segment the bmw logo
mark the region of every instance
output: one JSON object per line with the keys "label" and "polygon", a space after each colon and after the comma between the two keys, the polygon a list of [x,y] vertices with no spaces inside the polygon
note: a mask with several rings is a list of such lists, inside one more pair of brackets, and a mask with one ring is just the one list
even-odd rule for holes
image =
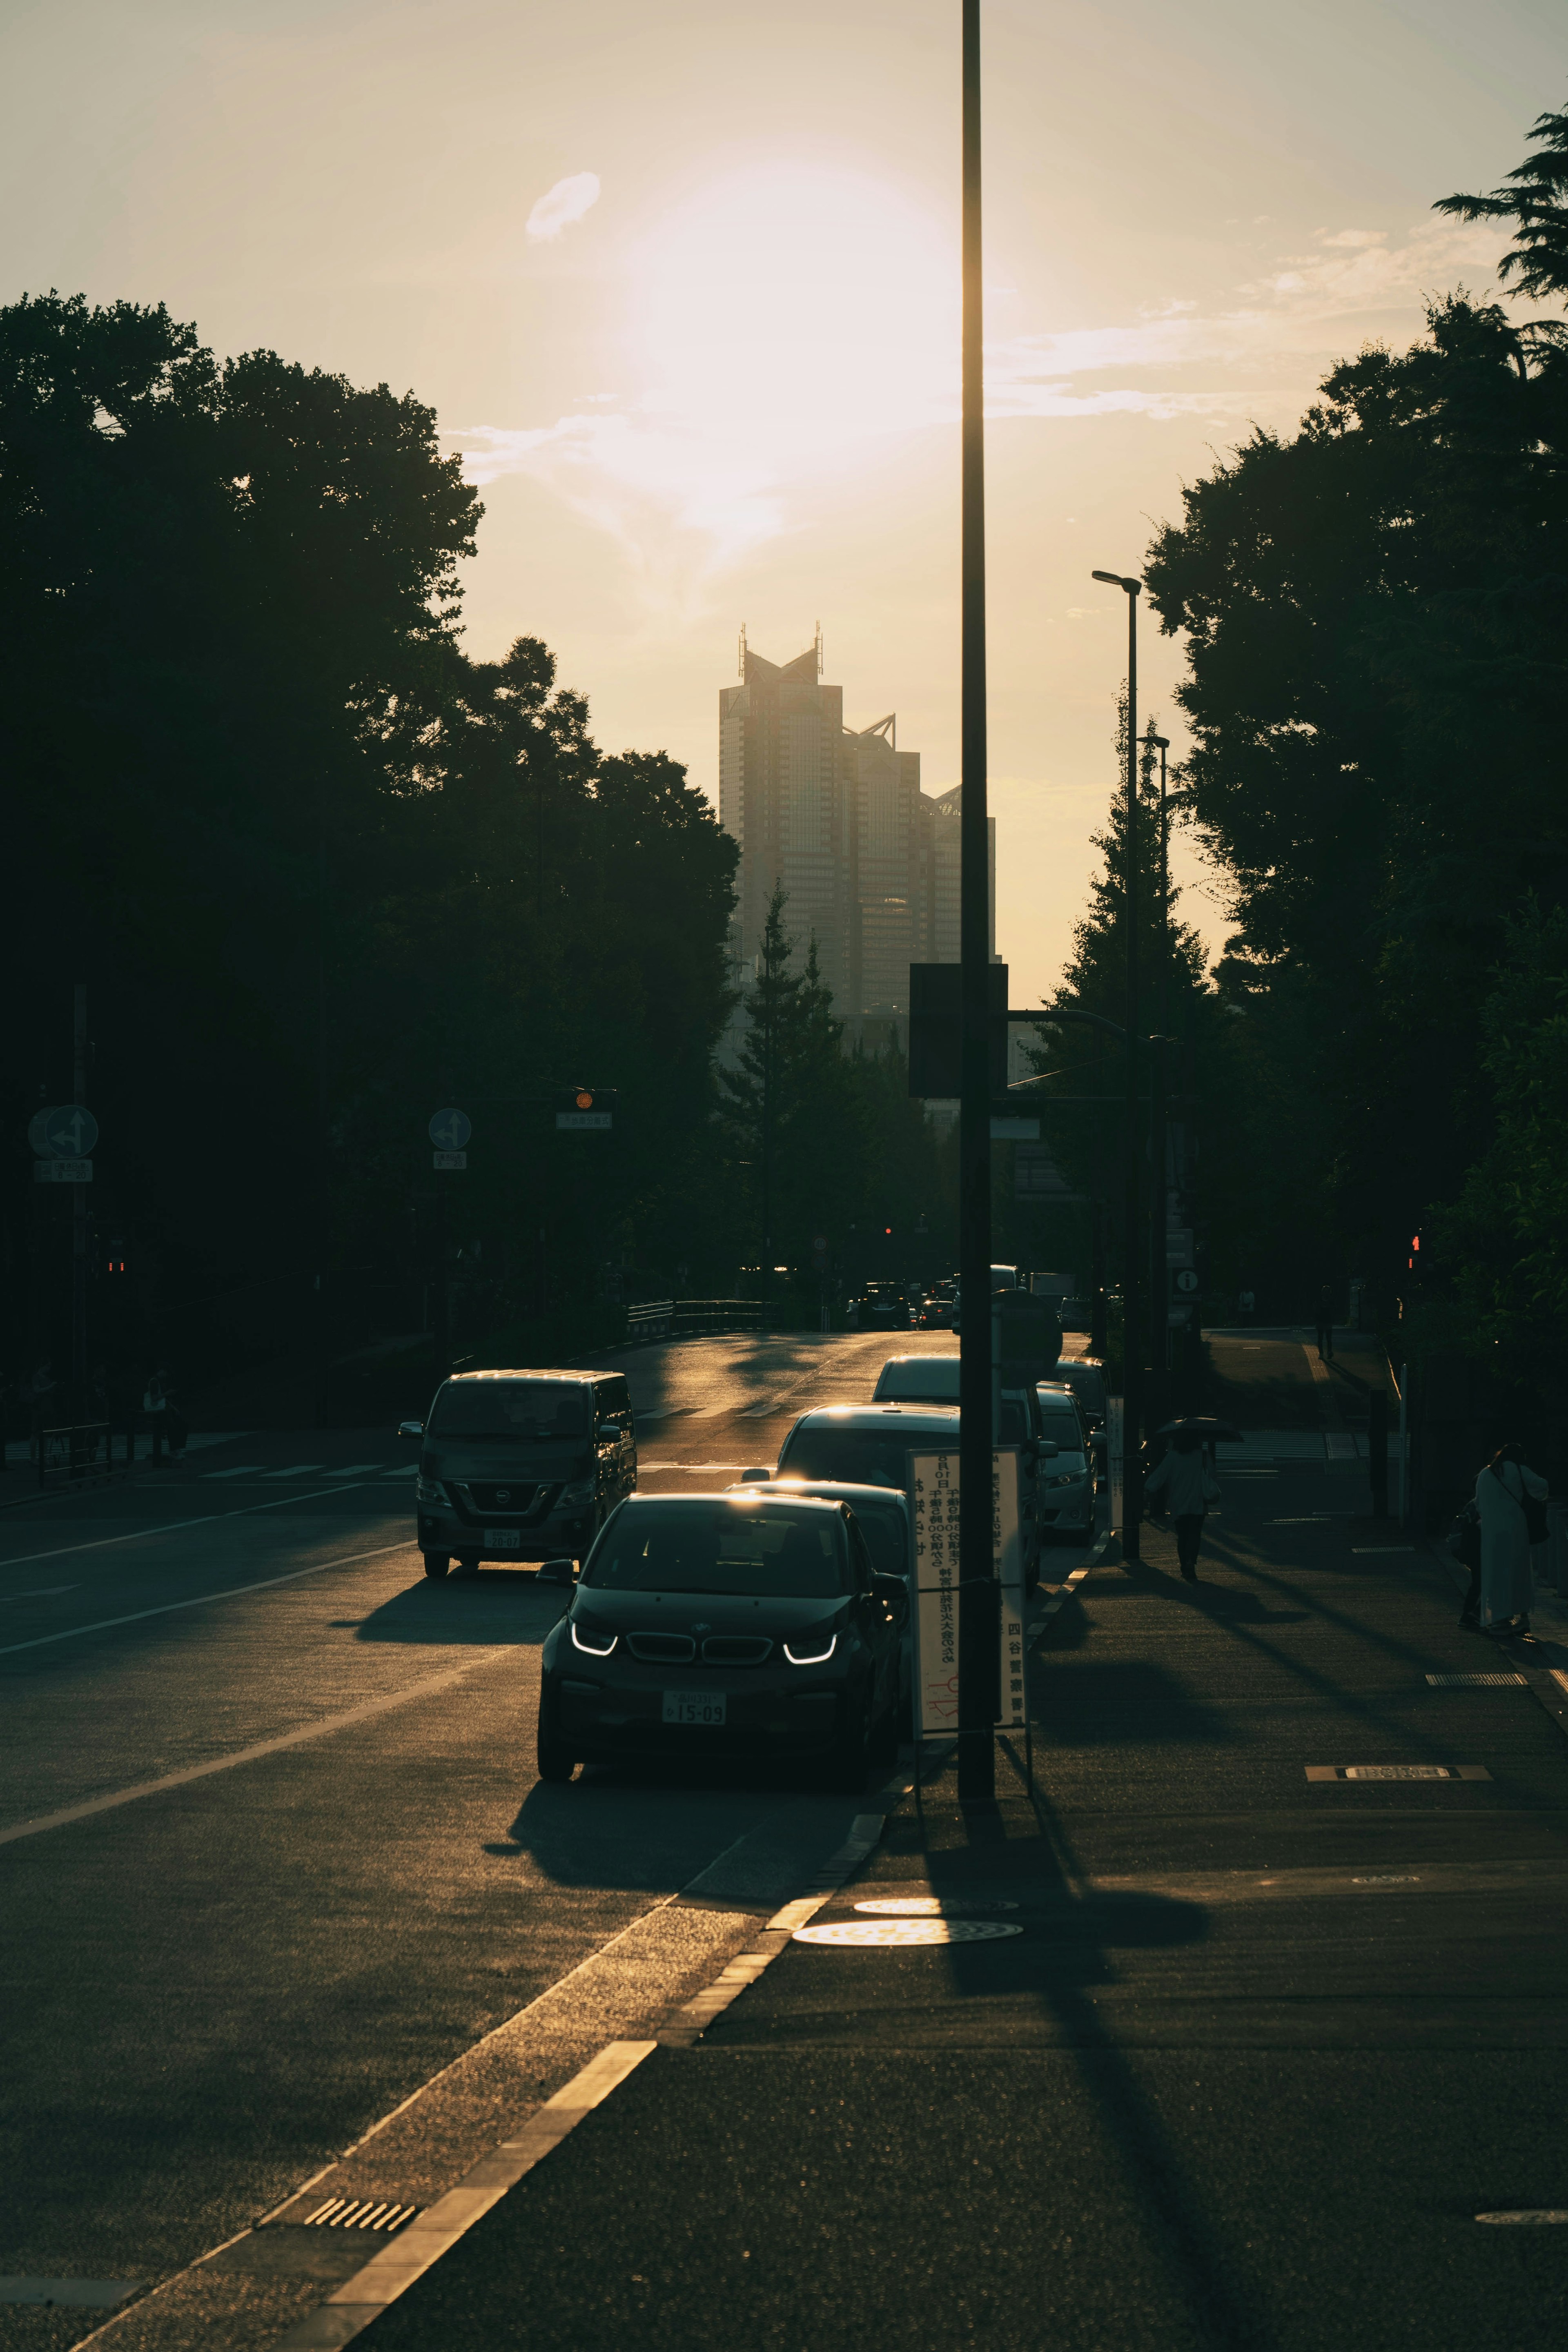
{"label": "bmw logo", "polygon": [[511,1498],[510,1490],[506,1488],[497,1488],[497,1501],[503,1504],[510,1502]]}

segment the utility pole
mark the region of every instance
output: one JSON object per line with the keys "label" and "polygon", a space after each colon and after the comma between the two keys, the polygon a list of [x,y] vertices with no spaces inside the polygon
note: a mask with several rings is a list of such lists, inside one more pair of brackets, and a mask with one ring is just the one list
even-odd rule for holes
{"label": "utility pole", "polygon": [[961,1801],[985,1801],[994,1794],[994,1725],[999,1705],[998,1596],[993,1568],[993,1407],[991,1285],[991,1119],[984,449],[984,382],[980,0],[963,0],[963,237],[961,895],[962,1047],[960,1147],[961,1404],[959,1794]]}
{"label": "utility pole", "polygon": [[1139,1096],[1137,1042],[1139,1026],[1138,905],[1139,826],[1137,710],[1137,612],[1142,579],[1095,570],[1093,579],[1120,587],[1127,596],[1129,645],[1126,727],[1126,820],[1124,913],[1126,958],[1125,1077],[1126,1082],[1123,1258],[1123,1505],[1122,1548],[1125,1559],[1137,1559],[1142,1507],[1139,1452],[1142,1413],[1142,1334],[1139,1296],[1143,1249],[1141,1223],[1140,1165],[1144,1146]]}
{"label": "utility pole", "polygon": [[[87,1185],[79,1182],[72,1184],[72,1357],[73,1419],[80,1423],[89,1418],[88,1307],[89,1219]],[[88,1077],[87,985],[79,982],[73,990],[73,1102],[86,1108]]]}
{"label": "utility pole", "polygon": [[1150,1406],[1163,1422],[1169,1406],[1171,1356],[1169,1305],[1170,1276],[1166,1262],[1168,1193],[1167,1172],[1166,1057],[1169,1009],[1170,947],[1168,871],[1167,768],[1169,739],[1152,735],[1146,740],[1160,754],[1157,853],[1158,907],[1160,919],[1155,1030],[1157,1036],[1151,1052],[1151,1163],[1152,1189],[1150,1223],[1150,1354],[1156,1379]]}

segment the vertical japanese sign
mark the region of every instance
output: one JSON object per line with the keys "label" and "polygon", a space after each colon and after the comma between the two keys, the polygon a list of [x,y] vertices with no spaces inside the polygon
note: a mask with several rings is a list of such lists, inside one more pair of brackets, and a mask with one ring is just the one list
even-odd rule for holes
{"label": "vertical japanese sign", "polygon": [[[959,1721],[960,1455],[955,1452],[910,1454],[908,1478],[913,1589],[914,1676],[919,1735],[957,1731]],[[1016,1448],[1002,1448],[993,1454],[993,1570],[998,1581],[1001,1709],[997,1721],[1004,1727],[1021,1727],[1025,1721],[1026,1690],[1023,1572]]]}

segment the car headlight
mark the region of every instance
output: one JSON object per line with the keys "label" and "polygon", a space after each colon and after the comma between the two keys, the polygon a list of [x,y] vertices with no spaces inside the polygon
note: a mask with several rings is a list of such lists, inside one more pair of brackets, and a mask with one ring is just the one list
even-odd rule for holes
{"label": "car headlight", "polygon": [[798,1634],[793,1643],[787,1641],[783,1644],[784,1656],[792,1664],[804,1665],[824,1663],[833,1656],[838,1637],[837,1632],[829,1629],[816,1629]]}
{"label": "car headlight", "polygon": [[1079,1473],[1054,1474],[1044,1482],[1051,1488],[1060,1488],[1072,1486],[1082,1474]]}
{"label": "car headlight", "polygon": [[589,1479],[570,1484],[563,1487],[557,1500],[557,1508],[568,1508],[591,1504],[595,1497],[595,1481]]}
{"label": "car headlight", "polygon": [[615,1632],[597,1625],[592,1620],[581,1619],[574,1615],[569,1620],[573,1645],[581,1652],[599,1657],[607,1656],[614,1651],[618,1637]]}
{"label": "car headlight", "polygon": [[417,1502],[437,1505],[446,1507],[451,1507],[450,1498],[445,1486],[439,1480],[428,1479],[421,1474],[416,1476],[416,1497]]}

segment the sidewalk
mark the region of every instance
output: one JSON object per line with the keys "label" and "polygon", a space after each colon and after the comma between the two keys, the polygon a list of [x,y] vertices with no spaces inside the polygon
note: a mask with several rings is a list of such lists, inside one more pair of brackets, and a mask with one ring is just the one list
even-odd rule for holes
{"label": "sidewalk", "polygon": [[1000,1754],[996,1803],[962,1808],[950,1768],[895,1813],[871,1862],[691,2047],[663,2047],[365,2336],[366,2346],[634,2344],[694,2352],[985,2346],[993,2352],[1525,2352],[1563,2340],[1568,2231],[1482,2226],[1479,2212],[1568,2208],[1561,2103],[1568,2061],[1568,1742],[1544,1699],[1558,1685],[1464,1633],[1439,1563],[1392,1526],[1359,1517],[1363,1478],[1325,1464],[1243,1473],[1211,1521],[1197,1587],[1180,1582],[1168,1536],[1150,1530],[1144,1564],[1098,1566],[1046,1628],[1033,1675],[1036,1793],[1023,1786],[1021,1746]]}

